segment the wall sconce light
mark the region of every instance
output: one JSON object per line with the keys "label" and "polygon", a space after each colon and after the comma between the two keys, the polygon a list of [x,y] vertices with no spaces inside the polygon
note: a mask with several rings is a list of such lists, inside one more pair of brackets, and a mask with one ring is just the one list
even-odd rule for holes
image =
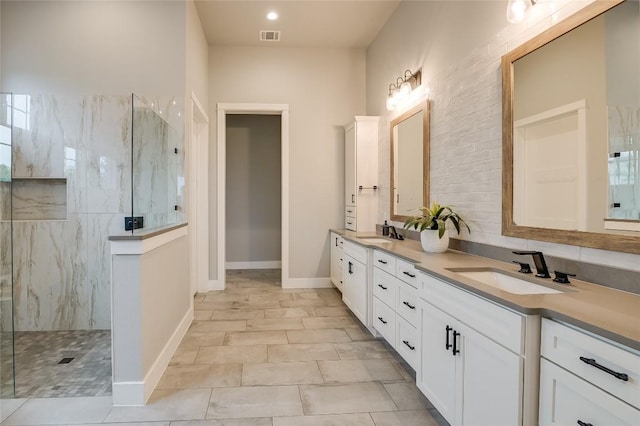
{"label": "wall sconce light", "polygon": [[406,70],[403,76],[398,77],[395,83],[391,83],[389,86],[389,91],[386,103],[386,109],[390,111],[394,109],[407,99],[416,88],[421,85],[421,69],[413,73],[409,70]]}
{"label": "wall sconce light", "polygon": [[530,9],[536,4],[536,0],[509,0],[507,5],[506,16],[507,20],[511,23],[517,23],[522,22],[525,18]]}

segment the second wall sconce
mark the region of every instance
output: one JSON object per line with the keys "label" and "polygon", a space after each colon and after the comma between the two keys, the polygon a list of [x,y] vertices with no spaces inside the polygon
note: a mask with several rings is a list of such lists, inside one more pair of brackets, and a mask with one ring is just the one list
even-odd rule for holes
{"label": "second wall sconce", "polygon": [[530,10],[537,2],[534,0],[509,0],[507,5],[506,16],[507,20],[511,23],[518,23],[523,21]]}
{"label": "second wall sconce", "polygon": [[421,70],[417,70],[414,74],[410,70],[406,70],[403,76],[398,77],[395,82],[389,85],[389,91],[386,103],[386,109],[390,111],[394,109],[407,99],[414,90],[421,85]]}

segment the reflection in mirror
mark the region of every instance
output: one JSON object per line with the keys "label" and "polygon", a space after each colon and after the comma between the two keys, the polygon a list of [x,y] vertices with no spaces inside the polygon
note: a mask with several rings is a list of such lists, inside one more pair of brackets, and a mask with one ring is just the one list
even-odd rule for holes
{"label": "reflection in mirror", "polygon": [[391,122],[391,165],[391,220],[402,221],[409,216],[417,214],[417,208],[428,204],[428,196],[429,140],[428,101],[406,112]]}
{"label": "reflection in mirror", "polygon": [[596,2],[511,52],[503,57],[503,234],[512,236],[640,253],[640,13],[638,0],[628,0],[623,2]]}

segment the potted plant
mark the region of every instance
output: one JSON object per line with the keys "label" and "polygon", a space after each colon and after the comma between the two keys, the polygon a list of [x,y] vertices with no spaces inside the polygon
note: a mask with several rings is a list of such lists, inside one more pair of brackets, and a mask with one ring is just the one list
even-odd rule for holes
{"label": "potted plant", "polygon": [[440,253],[447,250],[449,242],[449,236],[446,227],[446,222],[451,221],[459,235],[461,226],[465,226],[470,233],[470,228],[460,216],[449,206],[441,206],[438,202],[433,202],[430,207],[421,207],[422,215],[409,217],[404,224],[405,229],[413,228],[420,231],[421,243],[422,247],[425,252]]}

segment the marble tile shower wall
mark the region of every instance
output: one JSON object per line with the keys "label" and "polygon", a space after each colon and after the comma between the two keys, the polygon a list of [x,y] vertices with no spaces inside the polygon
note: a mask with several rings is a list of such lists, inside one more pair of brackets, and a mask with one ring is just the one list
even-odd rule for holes
{"label": "marble tile shower wall", "polygon": [[13,232],[15,328],[20,331],[110,329],[110,281],[108,236],[124,232],[124,217],[131,214],[131,163],[132,96],[23,96],[27,106],[26,119],[21,127],[14,123],[13,156],[13,178],[67,178],[66,220],[14,220]]}
{"label": "marble tile shower wall", "polygon": [[[556,2],[542,3],[532,10],[531,18],[520,24],[508,26],[455,63],[445,67],[440,74],[432,76],[423,75],[423,81],[430,89],[430,145],[430,199],[455,205],[470,223],[472,233],[463,238],[473,241],[504,247],[542,250],[551,255],[632,270],[640,271],[640,256],[574,246],[539,242],[501,236],[502,173],[501,56],[584,7],[588,2],[563,0]],[[380,182],[389,182],[389,124],[395,115],[386,111],[380,118],[379,156]],[[389,185],[382,185],[378,218],[379,224],[389,217]],[[415,52],[416,57],[422,52]]]}

